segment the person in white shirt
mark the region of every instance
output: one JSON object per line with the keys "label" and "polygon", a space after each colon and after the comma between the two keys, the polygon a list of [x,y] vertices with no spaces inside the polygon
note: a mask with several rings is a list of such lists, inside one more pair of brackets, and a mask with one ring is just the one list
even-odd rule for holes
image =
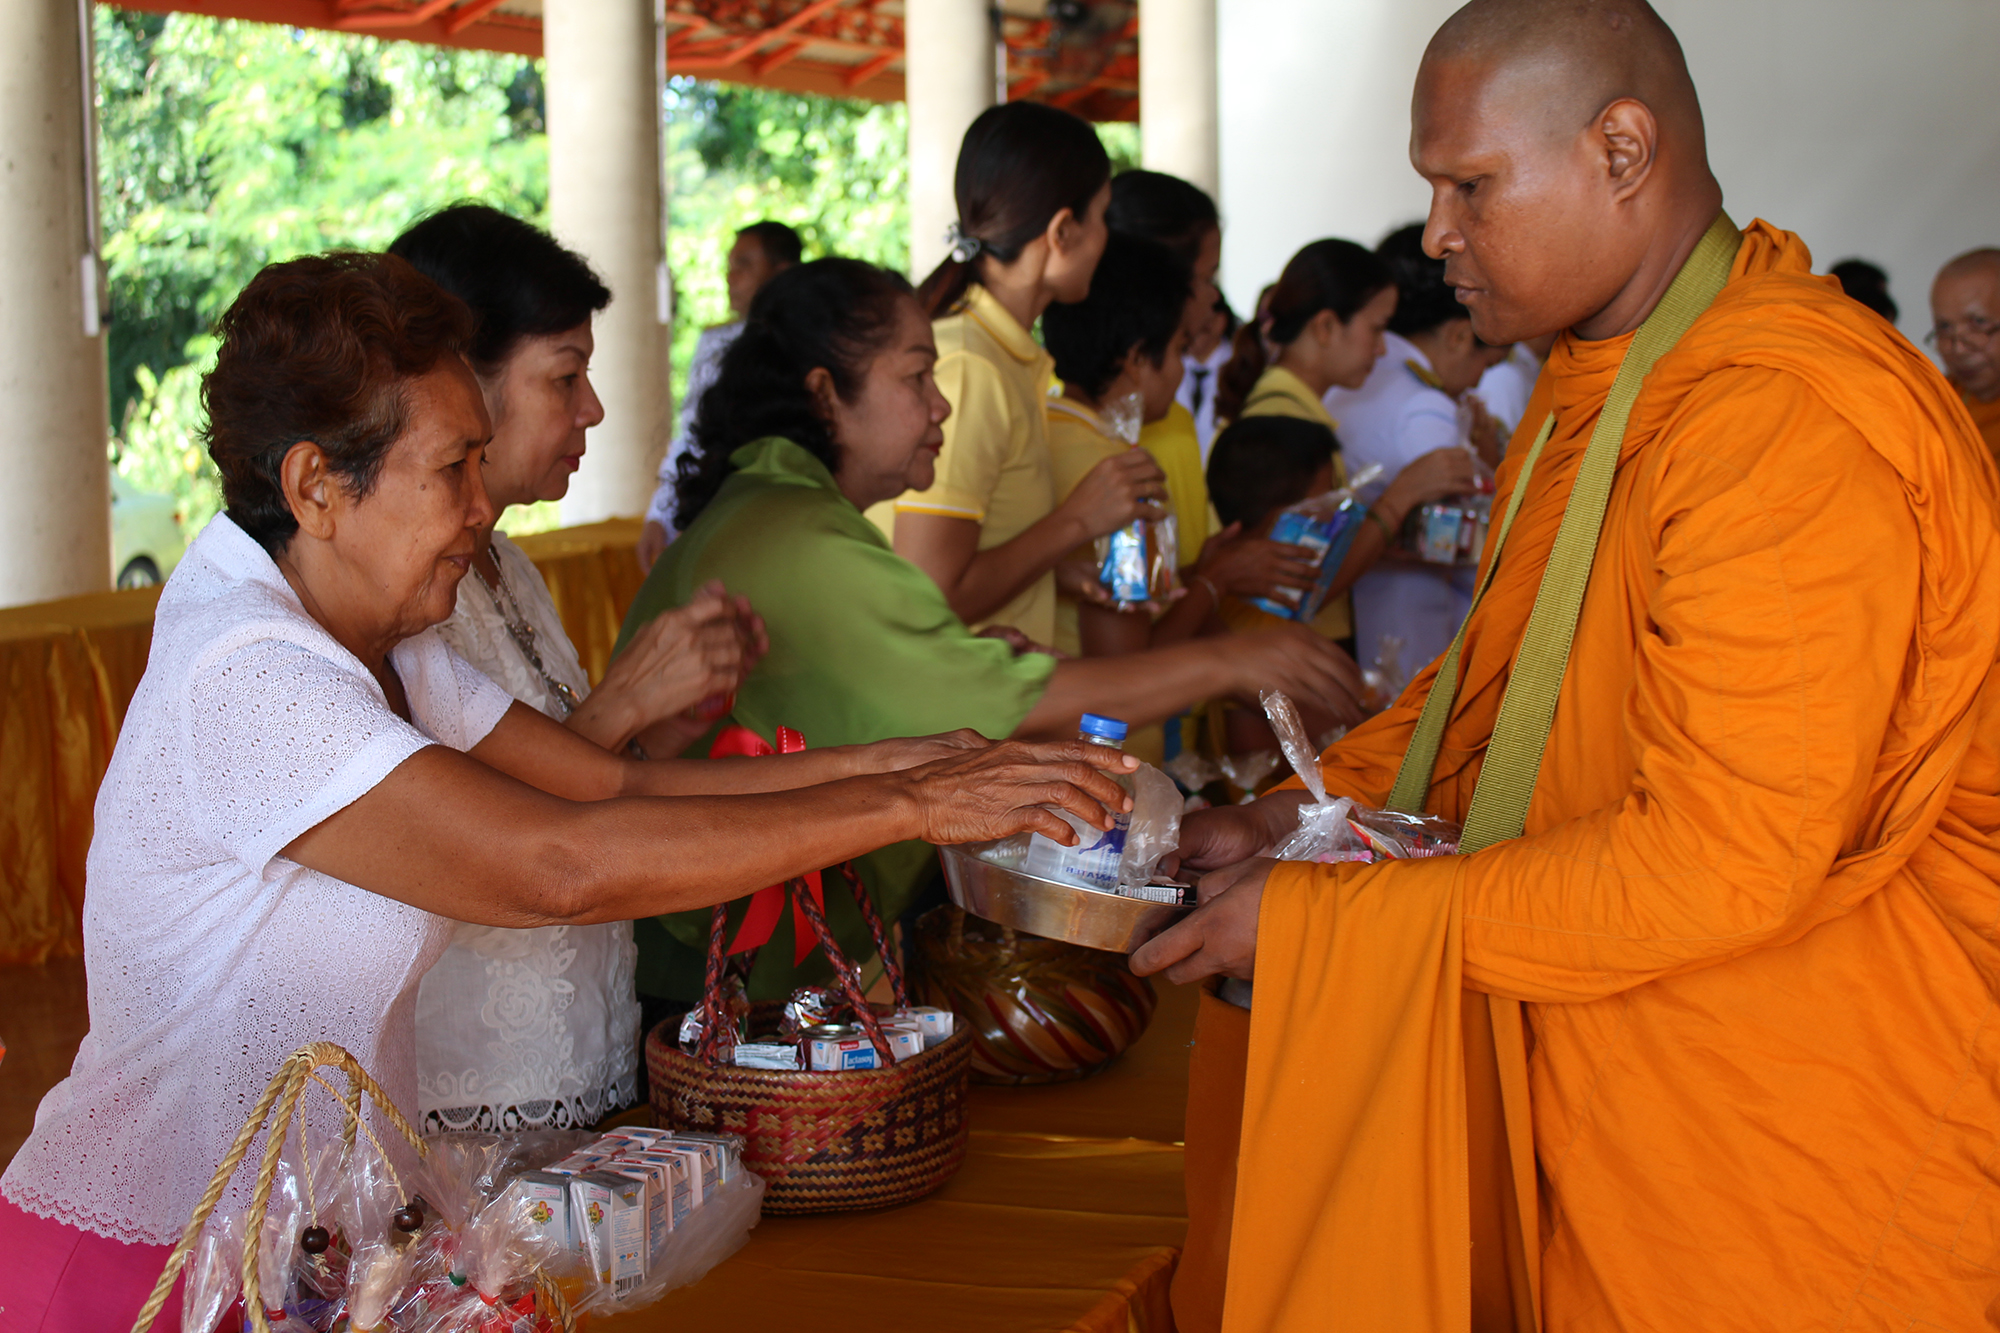
{"label": "person in white shirt", "polygon": [[[1360,389],[1332,389],[1325,398],[1353,472],[1377,463],[1389,479],[1420,457],[1440,450],[1471,449],[1490,464],[1498,457],[1498,426],[1468,392],[1508,349],[1487,347],[1473,335],[1469,315],[1444,280],[1443,263],[1422,254],[1420,225],[1393,232],[1376,250],[1395,276],[1399,300],[1384,336],[1385,350]],[[1387,639],[1398,641],[1400,673],[1406,679],[1445,651],[1470,605],[1473,570],[1426,564],[1392,551],[1353,586],[1358,659],[1366,663],[1380,659]]]}
{"label": "person in white shirt", "polygon": [[1490,366],[1480,378],[1474,393],[1497,424],[1504,454],[1506,443],[1519,427],[1531,394],[1556,335],[1550,334],[1511,346],[1505,358]]}
{"label": "person in white shirt", "polygon": [[802,261],[802,241],[795,230],[780,222],[764,219],[739,230],[727,258],[727,292],[733,320],[707,328],[699,335],[688,373],[678,431],[659,463],[656,489],[648,506],[636,553],[642,570],[647,572],[678,531],[673,516],[679,464],[688,451],[701,397],[714,382],[723,356],[740,333],[752,299],[769,279]]}
{"label": "person in white shirt", "polygon": [[[460,924],[447,951],[422,978],[417,1009],[419,1113],[425,1130],[569,1128],[588,1125],[637,1101],[640,1024],[632,924],[611,922],[588,926],[556,925],[524,930]],[[603,410],[589,379],[593,316],[611,296],[584,260],[532,225],[483,205],[463,203],[424,218],[389,248],[471,308],[478,324],[468,355],[496,430],[485,451],[484,482],[494,509],[563,497]],[[524,552],[496,529],[479,531],[470,575],[459,582],[454,614],[437,630],[447,644],[517,699],[612,751],[640,743],[642,754],[677,755],[710,724],[683,715],[703,700],[729,695],[755,659],[741,648],[761,638],[761,624],[721,597],[656,620],[593,691],[546,585]]]}
{"label": "person in white shirt", "polygon": [[[222,317],[216,364],[204,380],[207,445],[221,475],[224,503],[161,593],[148,662],[99,793],[87,870],[84,942],[91,1025],[69,1075],[41,1101],[32,1132],[0,1178],[0,1301],[9,1330],[86,1333],[130,1326],[252,1102],[293,1049],[322,1039],[348,1048],[399,1106],[413,1106],[416,983],[459,921],[516,927],[620,921],[721,902],[899,840],[965,843],[1034,828],[1073,841],[1050,801],[1105,829],[1125,794],[1099,770],[1128,771],[1126,755],[1081,744],[990,744],[968,733],[735,762],[625,760],[510,698],[438,636],[493,512],[480,477],[492,426],[464,355],[474,327],[466,307],[395,256],[350,254],[304,258],[265,268]],[[308,1098],[307,1133],[323,1144],[340,1132],[332,1098]],[[239,1172],[223,1206],[240,1210],[254,1173]],[[395,1155],[400,1138],[381,1120],[373,1133]]]}
{"label": "person in white shirt", "polygon": [[1231,357],[1234,336],[1240,323],[1224,298],[1218,295],[1211,312],[1195,331],[1183,356],[1184,375],[1176,398],[1193,416],[1204,468],[1208,460],[1216,432],[1216,395],[1222,368]]}

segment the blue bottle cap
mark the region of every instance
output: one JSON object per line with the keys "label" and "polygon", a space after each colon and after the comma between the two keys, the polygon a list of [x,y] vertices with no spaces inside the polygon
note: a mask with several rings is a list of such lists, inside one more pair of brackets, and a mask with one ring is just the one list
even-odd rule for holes
{"label": "blue bottle cap", "polygon": [[1128,724],[1121,720],[1100,715],[1086,713],[1081,716],[1080,731],[1084,734],[1122,743],[1127,736],[1129,729]]}

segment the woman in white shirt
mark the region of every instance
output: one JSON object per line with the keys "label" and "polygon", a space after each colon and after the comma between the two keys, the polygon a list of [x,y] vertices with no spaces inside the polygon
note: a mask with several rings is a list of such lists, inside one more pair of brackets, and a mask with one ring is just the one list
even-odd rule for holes
{"label": "woman in white shirt", "polygon": [[[267,267],[223,316],[217,364],[204,381],[208,446],[222,476],[225,509],[194,544],[160,598],[150,658],[98,796],[83,927],[91,1025],[69,1076],[42,1100],[33,1130],[0,1181],[0,1300],[10,1333],[93,1333],[129,1325],[251,1102],[290,1051],[312,1039],[345,1045],[402,1106],[413,1105],[416,980],[444,948],[452,920],[519,927],[616,921],[714,903],[902,839],[969,842],[1032,827],[1069,840],[1050,802],[1109,828],[1102,801],[1124,801],[1100,771],[1125,757],[1079,745],[991,745],[965,734],[739,762],[633,762],[590,743],[512,699],[450,650],[432,628],[447,619],[491,511],[479,474],[491,425],[463,353],[472,329],[466,308],[395,257],[336,254]],[[249,1172],[239,1174],[224,1206],[242,1205]],[[338,1132],[320,1101],[313,1129]]]}
{"label": "woman in white shirt", "polygon": [[[425,1130],[565,1128],[588,1124],[637,1101],[640,1013],[634,978],[637,955],[629,922],[555,926],[524,930],[463,924],[421,983],[417,1008],[418,1109]],[[495,431],[484,453],[483,480],[496,517],[512,505],[562,499],[585,451],[587,431],[605,416],[589,378],[593,316],[611,297],[585,261],[533,226],[484,205],[465,204],[434,213],[405,232],[389,249],[467,304],[478,325],[467,353]],[[676,754],[708,724],[681,720],[687,709],[738,684],[739,636],[731,604],[715,596],[683,609],[617,658],[594,694],[539,572],[516,544],[490,526],[475,533],[472,569],[458,587],[455,612],[437,629],[447,644],[518,700],[611,750],[646,732],[646,753]]]}
{"label": "woman in white shirt", "polygon": [[[1351,471],[1380,463],[1383,477],[1393,477],[1420,457],[1443,451],[1473,450],[1490,465],[1498,459],[1498,431],[1492,419],[1467,393],[1508,349],[1488,347],[1473,335],[1469,315],[1443,277],[1444,263],[1424,256],[1420,223],[1393,232],[1376,250],[1396,279],[1397,302],[1384,336],[1385,350],[1360,388],[1330,390],[1324,404],[1339,423],[1339,435]],[[1358,658],[1375,661],[1387,637],[1400,641],[1400,665],[1406,678],[1446,651],[1471,603],[1473,570],[1422,563],[1392,551],[1356,581],[1353,591]]]}

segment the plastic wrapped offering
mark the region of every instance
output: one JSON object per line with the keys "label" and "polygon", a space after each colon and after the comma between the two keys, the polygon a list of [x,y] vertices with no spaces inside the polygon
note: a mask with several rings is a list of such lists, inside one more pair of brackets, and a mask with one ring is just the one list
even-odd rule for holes
{"label": "plastic wrapped offering", "polygon": [[1270,853],[1280,860],[1371,864],[1388,859],[1404,859],[1457,854],[1460,826],[1436,816],[1370,809],[1345,798],[1328,798],[1316,751],[1311,746],[1293,703],[1277,691],[1264,691],[1260,697],[1286,756],[1314,800],[1300,806],[1298,827]]}
{"label": "plastic wrapped offering", "polygon": [[1372,482],[1382,471],[1378,464],[1361,469],[1346,487],[1304,500],[1279,511],[1270,534],[1271,540],[1303,547],[1319,559],[1319,571],[1314,587],[1303,592],[1295,589],[1278,589],[1273,596],[1253,599],[1252,604],[1269,613],[1301,622],[1311,621],[1320,612],[1366,512],[1354,493]]}
{"label": "plastic wrapped offering", "polygon": [[[1095,549],[1099,567],[1099,579],[1109,594],[1114,605],[1123,608],[1163,602],[1178,588],[1179,551],[1176,521],[1170,516],[1155,520],[1139,519],[1097,540]],[[1103,417],[1112,434],[1129,447],[1137,447],[1143,424],[1143,398],[1134,392],[1105,405]]]}

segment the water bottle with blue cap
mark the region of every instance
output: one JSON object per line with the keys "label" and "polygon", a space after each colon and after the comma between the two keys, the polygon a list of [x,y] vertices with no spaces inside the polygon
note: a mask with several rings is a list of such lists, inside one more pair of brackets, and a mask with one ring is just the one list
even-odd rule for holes
{"label": "water bottle with blue cap", "polygon": [[[1110,891],[1116,890],[1130,819],[1129,813],[1112,811],[1113,828],[1101,830],[1062,809],[1053,811],[1068,822],[1077,835],[1077,846],[1066,847],[1039,833],[1030,834],[1024,869],[1029,875]],[[1086,743],[1121,750],[1129,729],[1125,721],[1088,712],[1081,718],[1078,739]],[[1134,789],[1131,775],[1117,771],[1106,775],[1130,793]]]}

